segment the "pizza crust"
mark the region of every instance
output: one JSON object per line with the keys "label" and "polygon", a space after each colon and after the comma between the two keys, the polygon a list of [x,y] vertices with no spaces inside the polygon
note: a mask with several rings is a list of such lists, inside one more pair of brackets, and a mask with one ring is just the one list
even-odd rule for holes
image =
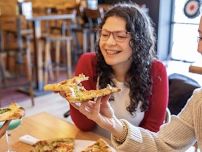
{"label": "pizza crust", "polygon": [[69,86],[73,86],[78,85],[83,81],[84,81],[88,80],[88,76],[87,78],[84,74],[80,74],[79,76],[74,76],[73,78],[66,80],[64,80],[58,83],[50,84],[45,85],[44,88],[45,91],[64,91],[64,90],[68,91],[69,87]]}

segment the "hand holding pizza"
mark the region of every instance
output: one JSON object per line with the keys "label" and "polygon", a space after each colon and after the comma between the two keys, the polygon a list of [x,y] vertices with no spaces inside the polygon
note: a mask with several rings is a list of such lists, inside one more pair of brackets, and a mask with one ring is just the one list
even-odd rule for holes
{"label": "hand holding pizza", "polygon": [[96,101],[94,101],[90,100],[82,103],[71,103],[72,106],[78,110],[83,114],[89,119],[90,119],[94,121],[98,124],[104,128],[107,127],[107,128],[112,126],[112,122],[111,122],[114,116],[114,112],[110,105],[108,101],[109,97],[109,94],[108,96],[98,97]]}
{"label": "hand holding pizza", "polygon": [[95,101],[89,100],[89,101],[81,103],[71,103],[71,105],[81,112],[83,114],[89,119],[93,120],[95,122],[101,127],[112,133],[113,135],[118,137],[122,134],[123,130],[123,127],[121,121],[114,115],[114,111],[108,101],[109,97],[109,95],[107,96],[100,97]]}
{"label": "hand holding pizza", "polygon": [[49,91],[59,92],[61,96],[63,96],[69,103],[83,114],[88,118],[94,121],[103,128],[109,131],[113,134],[117,136],[118,136],[122,133],[123,129],[122,123],[118,120],[114,114],[114,112],[108,101],[109,97],[112,93],[115,93],[120,91],[120,89],[116,87],[112,87],[112,86],[108,84],[109,85],[105,88],[96,90],[86,90],[82,84],[81,82],[88,80],[88,79],[89,78],[82,74],[78,75],[80,76],[74,76],[73,78],[59,82],[59,83],[52,84],[48,84],[44,86],[44,90]]}

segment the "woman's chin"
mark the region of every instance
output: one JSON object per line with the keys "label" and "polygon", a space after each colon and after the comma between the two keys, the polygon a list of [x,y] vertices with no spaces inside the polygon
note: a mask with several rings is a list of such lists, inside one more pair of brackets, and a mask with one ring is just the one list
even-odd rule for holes
{"label": "woman's chin", "polygon": [[117,61],[115,61],[109,60],[111,61],[107,60],[106,63],[111,66],[117,65],[118,64]]}

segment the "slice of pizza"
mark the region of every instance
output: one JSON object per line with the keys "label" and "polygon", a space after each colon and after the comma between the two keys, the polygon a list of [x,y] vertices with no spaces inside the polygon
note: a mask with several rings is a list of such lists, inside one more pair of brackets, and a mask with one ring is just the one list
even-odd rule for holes
{"label": "slice of pizza", "polygon": [[73,152],[74,148],[74,139],[72,138],[62,138],[58,139],[44,140],[38,142],[35,144],[33,146],[32,152]]}
{"label": "slice of pizza", "polygon": [[24,116],[25,112],[24,108],[23,108],[19,106],[15,103],[10,104],[8,107],[2,108],[0,108],[0,121],[4,121],[9,120],[18,119]]}
{"label": "slice of pizza", "polygon": [[112,149],[111,148],[106,141],[105,141],[101,138],[99,139],[93,144],[87,147],[83,150],[80,152],[112,152]]}
{"label": "slice of pizza", "polygon": [[79,76],[74,76],[73,78],[59,82],[60,83],[49,84],[45,85],[44,88],[45,91],[61,91],[68,90],[68,87],[71,86],[78,86],[80,85],[82,81],[84,81],[88,80],[88,76],[87,78],[84,74],[80,74]]}
{"label": "slice of pizza", "polygon": [[120,90],[120,89],[116,87],[111,87],[113,86],[109,85],[107,87],[102,89],[96,90],[88,90],[80,89],[76,88],[70,89],[72,91],[67,91],[66,94],[66,99],[70,102],[81,102],[93,99],[99,97],[109,95],[113,93],[121,91]]}
{"label": "slice of pizza", "polygon": [[87,79],[89,78],[82,74],[78,75],[80,76],[76,76],[70,79],[54,84],[48,84],[44,86],[44,90],[51,91],[61,91],[65,92],[66,98],[69,102],[81,102],[93,99],[99,97],[109,95],[113,93],[121,91],[120,90],[120,89],[116,87],[112,87],[112,86],[108,84],[109,85],[105,88],[96,90],[87,90],[82,86],[81,82],[84,81],[89,80]]}

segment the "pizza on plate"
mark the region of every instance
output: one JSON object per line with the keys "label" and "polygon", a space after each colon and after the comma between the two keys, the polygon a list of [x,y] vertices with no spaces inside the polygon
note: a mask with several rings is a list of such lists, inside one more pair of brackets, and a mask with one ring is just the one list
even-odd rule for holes
{"label": "pizza on plate", "polygon": [[35,144],[33,146],[32,152],[73,152],[74,148],[74,139],[72,138],[62,138],[58,139],[44,140],[39,141]]}
{"label": "pizza on plate", "polygon": [[0,108],[0,121],[4,121],[9,120],[18,119],[24,116],[25,113],[24,108],[23,108],[19,106],[15,103],[10,104],[8,107],[2,108]]}
{"label": "pizza on plate", "polygon": [[[62,138],[58,139],[54,139],[46,140],[42,140],[33,145],[31,152],[72,152],[77,151],[77,149],[75,145],[75,139],[73,138]],[[112,151],[111,147],[107,144],[107,142],[100,138],[91,145],[90,145],[85,148],[84,146],[84,150],[81,150],[81,152],[112,152]]]}
{"label": "pizza on plate", "polygon": [[82,74],[78,75],[80,76],[76,76],[70,79],[66,80],[63,81],[58,83],[52,84],[48,84],[44,86],[44,90],[49,91],[61,91],[65,92],[66,98],[69,102],[81,102],[93,99],[99,97],[109,95],[113,93],[121,91],[120,90],[120,89],[116,87],[112,87],[112,86],[108,84],[109,85],[105,88],[96,90],[87,90],[82,86],[81,82],[84,81],[89,80],[87,79],[89,78]]}
{"label": "pizza on plate", "polygon": [[83,150],[80,152],[112,152],[111,148],[107,143],[106,141],[105,141],[101,138],[99,139],[93,144],[87,147]]}

